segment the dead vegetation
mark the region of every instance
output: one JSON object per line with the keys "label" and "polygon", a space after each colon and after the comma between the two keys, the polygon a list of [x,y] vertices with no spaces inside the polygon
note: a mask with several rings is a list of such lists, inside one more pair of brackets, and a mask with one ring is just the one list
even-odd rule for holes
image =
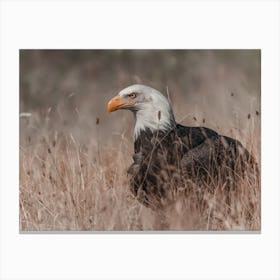
{"label": "dead vegetation", "polygon": [[[128,76],[130,71],[146,73],[140,82],[147,83],[150,70],[139,67],[135,70],[125,57],[121,57],[122,65],[111,53],[108,59],[113,60],[113,71],[118,73],[114,83],[106,84],[106,78],[101,75],[104,70],[96,55],[91,61],[76,58],[77,66],[70,68],[68,62],[63,64],[69,57],[55,61],[55,55],[41,52],[21,56],[21,106],[20,127],[20,191],[19,204],[20,222],[19,227],[21,231],[62,231],[66,230],[83,231],[113,231],[186,230],[260,230],[260,205],[261,199],[260,186],[249,177],[245,177],[236,191],[230,193],[231,205],[227,205],[223,187],[218,185],[212,193],[189,185],[188,196],[180,197],[164,214],[153,211],[140,204],[129,191],[127,171],[132,161],[133,145],[132,132],[133,122],[125,112],[109,117],[105,115],[105,104],[115,93],[111,89],[121,89]],[[260,167],[260,120],[259,87],[254,85],[259,75],[245,79],[248,69],[238,71],[234,67],[229,69],[225,66],[222,71],[222,77],[227,76],[223,71],[230,73],[238,73],[240,77],[230,78],[225,87],[229,86],[228,91],[223,95],[223,89],[219,88],[219,80],[209,81],[202,87],[198,86],[196,81],[190,81],[188,99],[182,94],[184,81],[179,81],[177,85],[168,83],[177,120],[188,125],[198,125],[210,127],[225,135],[239,139],[250,152],[254,154]],[[214,87],[218,91],[198,104],[198,98],[192,91],[203,97],[205,92],[211,92]],[[205,55],[195,62],[193,57],[200,55],[195,53],[186,60],[196,66],[205,59]],[[154,80],[165,81],[165,76],[157,73]],[[63,77],[56,76],[61,70],[70,69]],[[245,98],[240,92],[251,92],[256,93]],[[82,68],[87,78],[81,78],[78,68]],[[212,75],[210,70],[204,73],[202,79]],[[185,62],[179,60],[177,67],[182,68]],[[62,68],[56,68],[57,73],[52,72],[54,65]],[[82,80],[81,84],[74,84],[78,79]],[[200,73],[201,68],[197,66],[196,73]],[[47,80],[42,85],[42,79],[46,76]],[[251,214],[248,220],[248,206]],[[49,60],[42,64],[46,56]],[[79,93],[78,88],[87,93]],[[100,91],[108,93],[100,96]],[[174,70],[174,77],[179,74]],[[215,99],[216,94],[221,97]],[[140,78],[135,77],[133,82]],[[212,103],[214,99],[217,104]]]}
{"label": "dead vegetation", "polygon": [[[79,143],[72,134],[58,133],[43,135],[37,135],[34,144],[32,137],[28,136],[29,146],[20,146],[20,230],[44,231],[49,230],[98,230],[102,231],[109,230],[123,231],[121,230],[139,230],[260,230],[260,191],[256,176],[252,181],[248,176],[243,179],[237,189],[230,192],[230,207],[227,202],[226,191],[222,185],[217,185],[214,192],[189,184],[187,195],[179,197],[176,203],[167,209],[165,213],[158,213],[143,206],[133,197],[129,190],[127,170],[131,162],[131,142],[124,138],[113,147],[108,145],[96,146],[98,150],[94,152],[91,147]],[[248,211],[252,212],[248,219]]]}

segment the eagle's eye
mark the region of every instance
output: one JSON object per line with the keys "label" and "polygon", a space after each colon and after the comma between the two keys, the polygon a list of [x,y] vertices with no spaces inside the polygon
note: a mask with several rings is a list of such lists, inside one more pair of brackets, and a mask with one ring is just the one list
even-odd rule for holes
{"label": "eagle's eye", "polygon": [[136,97],[136,93],[131,93],[127,95],[129,98],[134,99]]}

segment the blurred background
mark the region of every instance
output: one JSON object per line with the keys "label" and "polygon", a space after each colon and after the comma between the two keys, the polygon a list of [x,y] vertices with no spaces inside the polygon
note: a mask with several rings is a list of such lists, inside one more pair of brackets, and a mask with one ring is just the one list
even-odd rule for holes
{"label": "blurred background", "polygon": [[154,87],[170,97],[177,122],[191,126],[203,125],[219,132],[241,140],[245,146],[253,140],[255,149],[259,152],[260,144],[260,107],[261,85],[261,55],[260,50],[20,50],[20,143],[24,146],[36,141],[36,135],[41,135],[42,131],[58,133],[71,133],[81,143],[97,145],[99,140],[103,144],[113,145],[122,134],[132,140],[134,119],[132,113],[125,111],[118,111],[110,114],[106,113],[106,105],[109,99],[116,95],[121,89],[132,84],[139,83]]}

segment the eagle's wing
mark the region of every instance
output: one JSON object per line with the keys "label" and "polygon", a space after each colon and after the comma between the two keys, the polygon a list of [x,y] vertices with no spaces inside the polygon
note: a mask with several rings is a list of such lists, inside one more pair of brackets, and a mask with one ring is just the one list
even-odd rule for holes
{"label": "eagle's wing", "polygon": [[181,160],[181,166],[183,175],[195,181],[205,180],[209,182],[218,179],[223,179],[223,182],[234,181],[237,174],[241,175],[247,168],[252,166],[252,161],[249,152],[242,146],[240,142],[228,137],[219,135],[215,135],[215,136],[207,138],[201,143],[193,148],[188,150],[183,156]]}
{"label": "eagle's wing", "polygon": [[207,139],[199,145],[194,148],[187,151],[183,156],[181,160],[181,164],[183,175],[193,178],[198,178],[202,176],[202,175],[205,176],[207,172],[209,172],[211,166],[216,153],[218,139],[217,140],[217,137],[213,138],[209,138]]}

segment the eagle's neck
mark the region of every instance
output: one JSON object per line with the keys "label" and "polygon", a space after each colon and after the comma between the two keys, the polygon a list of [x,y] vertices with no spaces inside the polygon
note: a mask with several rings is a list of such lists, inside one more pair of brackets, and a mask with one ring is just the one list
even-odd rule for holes
{"label": "eagle's neck", "polygon": [[152,131],[150,132],[155,133],[157,131],[163,131],[165,132],[175,127],[176,125],[174,116],[171,107],[163,108],[158,108],[153,107],[149,108],[145,108],[145,110],[139,110],[134,112],[135,121],[134,134],[134,138],[136,141],[141,132],[148,131]]}

